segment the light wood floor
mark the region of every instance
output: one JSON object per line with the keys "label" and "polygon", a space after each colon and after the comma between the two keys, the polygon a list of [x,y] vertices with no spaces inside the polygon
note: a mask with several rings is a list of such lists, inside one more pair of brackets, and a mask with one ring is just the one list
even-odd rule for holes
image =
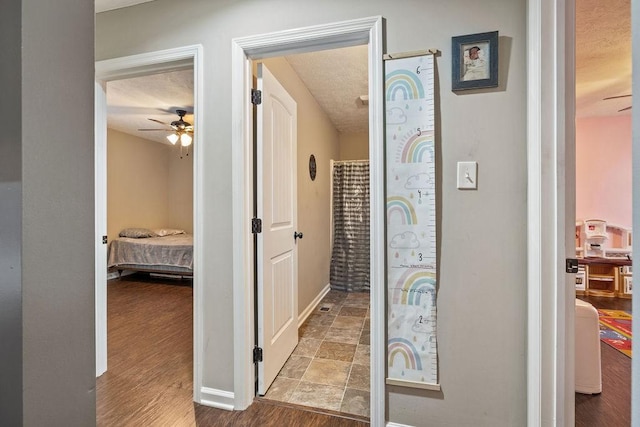
{"label": "light wood floor", "polygon": [[[575,427],[621,427],[630,426],[631,420],[631,359],[606,344],[601,343],[602,394],[588,395],[576,393],[575,409]],[[617,298],[595,297],[578,297],[601,309],[612,309],[623,310],[631,312],[631,300]]]}
{"label": "light wood floor", "polygon": [[108,371],[97,380],[97,425],[105,426],[311,426],[361,427],[369,424],[364,422],[298,407],[294,405],[257,400],[245,411],[226,411],[198,405],[192,402],[192,349],[193,345],[192,332],[193,319],[191,281],[151,279],[144,275],[135,275],[108,282]]}

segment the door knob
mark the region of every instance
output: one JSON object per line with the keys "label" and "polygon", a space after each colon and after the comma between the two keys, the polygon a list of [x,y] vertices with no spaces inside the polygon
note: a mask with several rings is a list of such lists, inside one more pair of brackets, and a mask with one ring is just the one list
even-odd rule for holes
{"label": "door knob", "polygon": [[303,234],[304,233],[295,231],[294,234],[294,240],[301,239],[303,238]]}

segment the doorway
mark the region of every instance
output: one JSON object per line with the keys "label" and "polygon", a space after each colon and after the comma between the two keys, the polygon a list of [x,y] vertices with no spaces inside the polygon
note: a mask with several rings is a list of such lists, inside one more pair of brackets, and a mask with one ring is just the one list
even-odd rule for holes
{"label": "doorway", "polygon": [[[595,355],[595,349],[576,344],[576,364],[575,425],[631,425],[631,337],[630,330],[632,298],[631,234],[632,230],[632,91],[631,4],[627,1],[611,3],[596,13],[586,2],[576,2],[575,57],[576,92],[575,155],[576,256],[581,264],[575,287],[576,299],[591,304],[587,308],[600,323],[597,359],[600,365],[597,376],[588,377],[591,371],[577,361],[590,357],[584,353]],[[607,44],[607,58],[597,56],[595,46]],[[584,313],[581,320],[576,310],[576,331],[585,330]]]}
{"label": "doorway", "polygon": [[[383,255],[384,228],[383,196],[382,91],[382,17],[374,17],[265,35],[237,39],[233,41],[233,105],[234,131],[233,135],[234,159],[234,229],[241,238],[236,240],[234,251],[234,352],[239,355],[235,370],[235,409],[244,409],[252,402],[254,394],[253,336],[254,338],[253,237],[248,228],[252,217],[253,189],[252,185],[253,157],[252,123],[250,97],[252,60],[292,53],[368,44],[369,88],[369,150],[371,162],[371,238],[371,384],[370,401],[382,401],[384,391],[384,353],[383,334],[384,304],[383,273],[384,259]],[[377,406],[371,410],[371,422],[375,424],[384,418],[384,407]]]}
{"label": "doorway", "polygon": [[106,98],[106,83],[109,81],[160,73],[168,71],[189,69],[193,70],[194,103],[194,134],[192,154],[193,159],[193,246],[193,399],[197,402],[201,400],[202,378],[201,366],[202,342],[202,310],[201,303],[202,277],[200,270],[202,255],[202,241],[198,238],[202,225],[201,189],[203,167],[199,144],[202,140],[198,118],[202,113],[202,46],[194,45],[185,47],[101,61],[96,62],[96,94],[95,101],[96,117],[95,121],[96,131],[95,167],[96,173],[95,185],[96,203],[95,213],[96,219],[96,377],[107,371],[107,294],[106,290],[107,274],[107,245],[103,243],[103,236],[107,236],[106,203],[107,186],[106,171],[107,107]]}
{"label": "doorway", "polygon": [[[368,98],[367,46],[355,46],[264,59],[262,63],[277,79],[297,102],[298,126],[297,165],[297,228],[304,236],[295,243],[298,254],[298,294],[299,309],[295,314],[295,330],[300,332],[298,344],[275,369],[275,380],[266,393],[266,399],[343,412],[359,416],[369,417],[370,348],[369,301],[370,252],[369,247],[369,166],[368,107],[360,100]],[[332,248],[332,212],[339,214],[337,238]],[[349,72],[341,72],[322,65],[333,61],[341,63]],[[258,214],[263,221],[263,233],[256,238],[266,241],[269,223]],[[272,363],[271,351],[263,348],[264,364]],[[260,377],[258,395],[265,395],[265,388]],[[268,103],[269,95],[262,93],[262,103]],[[341,202],[334,205],[332,196]],[[258,277],[258,284],[267,283]],[[261,291],[259,287],[256,293],[260,299]],[[262,319],[258,310],[258,323]]]}

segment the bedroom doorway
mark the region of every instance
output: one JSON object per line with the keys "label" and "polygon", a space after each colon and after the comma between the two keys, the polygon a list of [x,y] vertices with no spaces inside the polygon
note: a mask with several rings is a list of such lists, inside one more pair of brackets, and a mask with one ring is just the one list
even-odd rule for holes
{"label": "bedroom doorway", "polygon": [[[188,373],[189,383],[193,383],[192,389],[186,390],[197,402],[200,397],[201,381],[200,361],[201,357],[201,300],[202,278],[199,272],[199,261],[202,257],[202,244],[198,237],[202,222],[201,202],[202,162],[199,145],[202,140],[198,118],[202,113],[202,47],[197,45],[96,62],[95,120],[96,132],[95,144],[96,244],[96,374],[98,378],[107,371],[107,243],[108,239],[107,224],[107,82],[163,74],[177,76],[186,71],[193,77],[193,100],[192,107],[193,141],[189,149],[189,157],[193,163],[193,169],[188,172],[193,185],[191,193],[192,209],[175,215],[191,216],[183,219],[185,224],[192,220],[193,243],[192,294],[188,296],[193,305],[189,307],[189,316],[193,316],[193,322],[188,322],[188,328],[192,333],[193,339],[189,349],[189,366],[193,361],[193,369]],[[180,155],[186,156],[186,150],[178,147],[167,147],[176,150],[169,153],[178,159]],[[160,128],[161,124],[155,121],[151,115],[152,120],[140,128]],[[173,283],[173,279],[155,277],[154,281]],[[178,205],[186,202],[174,198],[173,203]],[[168,224],[154,229],[171,227],[175,229],[180,228]],[[145,119],[151,112],[147,110],[142,112]],[[183,364],[188,362],[177,360],[171,363]],[[183,105],[174,105],[171,109],[179,109]],[[120,110],[127,111],[127,107],[120,105]],[[137,182],[130,182],[128,185],[135,186]],[[167,162],[175,160],[167,156]],[[143,282],[142,287],[151,285]],[[165,132],[157,132],[164,137]],[[129,112],[133,112],[134,108],[129,108]],[[147,390],[152,389],[148,383]],[[170,119],[159,120],[165,122]],[[167,116],[173,118],[174,114]]]}

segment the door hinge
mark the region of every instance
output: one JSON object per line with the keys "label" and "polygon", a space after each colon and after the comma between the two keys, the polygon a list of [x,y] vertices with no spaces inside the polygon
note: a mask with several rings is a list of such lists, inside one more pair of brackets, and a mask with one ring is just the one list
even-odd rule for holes
{"label": "door hinge", "polygon": [[578,261],[577,259],[567,258],[566,261],[566,273],[577,273],[578,271]]}
{"label": "door hinge", "polygon": [[260,105],[262,101],[262,95],[261,90],[256,89],[252,89],[251,92],[251,100],[252,104],[256,105]]}
{"label": "door hinge", "polygon": [[253,350],[253,363],[263,362],[263,349],[257,346],[255,346]]}
{"label": "door hinge", "polygon": [[104,235],[102,237],[102,242],[103,244],[107,244],[108,242],[107,237],[108,236]]}
{"label": "door hinge", "polygon": [[254,218],[253,217],[251,227],[252,225],[252,232],[253,234],[257,234],[262,232],[262,220],[259,218]]}

